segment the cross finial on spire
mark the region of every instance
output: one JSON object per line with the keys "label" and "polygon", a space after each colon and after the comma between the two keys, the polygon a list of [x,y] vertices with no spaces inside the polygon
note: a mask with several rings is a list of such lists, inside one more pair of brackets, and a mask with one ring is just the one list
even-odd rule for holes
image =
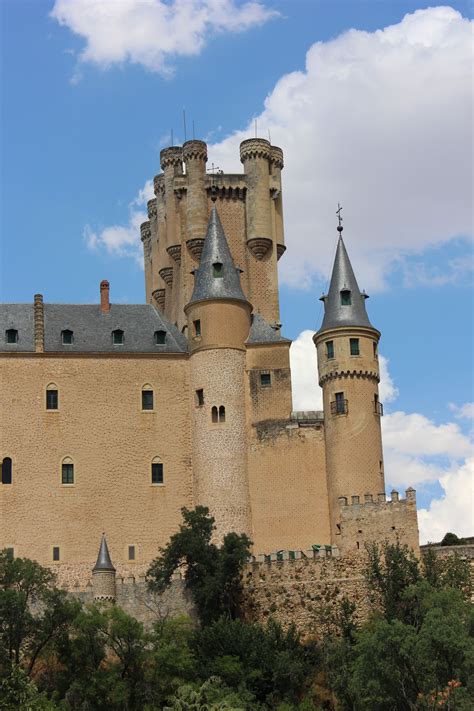
{"label": "cross finial on spire", "polygon": [[338,209],[336,212],[338,219],[339,225],[338,223],[337,231],[341,234],[343,230],[343,228],[342,223],[343,219],[341,215],[342,207],[339,202],[338,205]]}

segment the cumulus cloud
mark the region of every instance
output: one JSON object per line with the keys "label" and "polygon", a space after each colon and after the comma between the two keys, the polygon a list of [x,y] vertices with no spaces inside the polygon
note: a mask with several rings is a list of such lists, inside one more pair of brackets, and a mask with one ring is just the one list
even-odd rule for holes
{"label": "cumulus cloud", "polygon": [[262,24],[279,14],[257,2],[237,3],[233,0],[118,0],[56,0],[51,13],[51,17],[85,40],[85,46],[79,56],[79,63],[92,63],[104,68],[127,62],[141,65],[148,70],[166,75],[172,73],[171,59],[180,55],[190,56],[199,54],[212,35],[224,32],[241,32]]}
{"label": "cumulus cloud", "polygon": [[467,419],[472,421],[474,418],[474,402],[467,402],[460,406],[456,406],[453,402],[449,404],[449,408],[455,413],[455,417],[459,419]]}
{"label": "cumulus cloud", "polygon": [[304,330],[293,342],[290,349],[290,356],[292,387],[293,405],[293,410],[323,410],[322,390],[318,382],[317,355],[313,340],[314,331],[310,330]]}
{"label": "cumulus cloud", "polygon": [[113,225],[98,229],[86,224],[83,234],[85,243],[90,250],[104,250],[110,255],[133,258],[143,268],[143,253],[140,238],[140,224],[147,220],[147,213],[142,209],[146,202],[154,196],[152,180],[148,180],[129,205],[129,215],[128,222],[124,225]]}
{"label": "cumulus cloud", "polygon": [[[343,203],[346,242],[362,286],[374,290],[384,288],[387,275],[395,268],[405,270],[405,286],[428,280],[439,285],[455,282],[468,265],[462,257],[434,274],[418,255],[455,237],[471,237],[472,173],[471,167],[472,123],[471,87],[472,23],[451,7],[434,7],[408,14],[397,24],[370,33],[352,29],[327,42],[315,42],[307,52],[305,70],[283,75],[269,95],[256,121],[265,137],[269,128],[273,142],[285,149],[284,193],[287,242],[289,249],[280,263],[282,282],[297,288],[327,277],[334,248],[337,201]],[[254,118],[245,127],[209,149],[210,159],[227,170],[239,170],[238,143],[253,134]],[[405,256],[417,255],[417,270],[410,269]]]}

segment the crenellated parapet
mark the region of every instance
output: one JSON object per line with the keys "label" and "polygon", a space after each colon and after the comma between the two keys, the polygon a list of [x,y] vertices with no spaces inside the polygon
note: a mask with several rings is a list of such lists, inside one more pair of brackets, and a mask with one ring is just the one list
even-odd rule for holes
{"label": "crenellated parapet", "polygon": [[278,168],[281,171],[284,167],[283,152],[281,148],[276,146],[271,146],[270,151],[270,160],[274,167]]}
{"label": "crenellated parapet", "polygon": [[[260,138],[251,138],[243,141],[240,145],[240,158],[242,163],[244,163],[248,160],[259,158],[270,159],[272,152],[272,146],[268,140]],[[283,155],[281,151],[281,159],[283,159]]]}
{"label": "crenellated parapet", "polygon": [[154,185],[154,192],[157,197],[163,197],[165,189],[164,182],[164,175],[165,174],[161,173],[153,177],[155,178],[154,179],[153,181]]}
{"label": "crenellated parapet", "polygon": [[156,198],[152,199],[147,202],[147,211],[148,217],[150,221],[157,218],[157,205]]}
{"label": "crenellated parapet", "polygon": [[200,140],[193,140],[195,139],[187,141],[183,144],[183,158],[185,162],[192,160],[199,160],[207,163],[207,145],[204,141]]}
{"label": "crenellated parapet", "polygon": [[140,227],[141,239],[144,249],[145,258],[149,259],[151,252],[151,225],[150,220],[142,223]]}
{"label": "crenellated parapet", "polygon": [[181,166],[183,161],[183,150],[181,146],[171,146],[160,151],[160,164],[162,171],[171,166]]}
{"label": "crenellated parapet", "polygon": [[334,370],[324,374],[319,380],[319,384],[322,388],[323,385],[339,378],[346,378],[367,379],[377,383],[381,382],[378,370],[347,369],[349,370]]}

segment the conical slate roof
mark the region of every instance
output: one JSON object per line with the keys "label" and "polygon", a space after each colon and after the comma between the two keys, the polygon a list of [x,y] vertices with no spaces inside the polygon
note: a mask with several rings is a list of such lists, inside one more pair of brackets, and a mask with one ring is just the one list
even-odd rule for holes
{"label": "conical slate roof", "polygon": [[[365,300],[368,296],[360,292],[342,236],[340,234],[328,294],[322,297],[325,308],[324,316],[320,331],[340,327],[351,327],[355,326],[373,328],[368,317],[365,306]],[[341,292],[350,291],[350,304],[344,305]]]}
{"label": "conical slate roof", "polygon": [[[190,303],[203,300],[216,299],[235,299],[247,301],[240,284],[240,271],[235,267],[227,241],[215,206],[213,206],[211,212],[199,267],[196,271],[194,288]],[[215,265],[223,265],[219,267],[221,276],[215,276]]]}
{"label": "conical slate roof", "polygon": [[106,539],[105,534],[102,534],[101,542],[98,556],[97,561],[92,571],[111,571],[115,572],[115,569],[111,561]]}

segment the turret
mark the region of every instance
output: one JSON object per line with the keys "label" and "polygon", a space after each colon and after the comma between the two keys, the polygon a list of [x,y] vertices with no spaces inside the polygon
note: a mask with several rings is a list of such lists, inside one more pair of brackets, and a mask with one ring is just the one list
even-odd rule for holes
{"label": "turret", "polygon": [[380,332],[370,324],[365,305],[366,293],[360,291],[342,237],[342,227],[340,223],[337,250],[328,294],[323,296],[325,311],[321,327],[314,337],[318,355],[319,383],[323,390],[327,470],[332,540],[336,544],[340,533],[340,497],[354,496],[363,501],[372,496],[374,501],[385,492],[380,418],[384,411],[378,393],[379,374],[378,347]]}
{"label": "turret", "polygon": [[239,270],[235,267],[215,206],[211,212],[200,264],[195,273],[195,285],[190,301],[185,308],[188,324],[193,422],[193,462],[195,503],[208,506],[216,520],[218,541],[229,531],[251,534],[251,524],[247,470],[247,453],[244,380],[245,364],[245,341],[249,333],[251,307],[241,288]]}
{"label": "turret", "polygon": [[105,534],[102,535],[97,561],[92,571],[92,577],[93,595],[95,600],[103,600],[115,602],[116,594],[115,579],[116,571],[111,561],[106,539]]}
{"label": "turret", "polygon": [[181,244],[180,235],[181,231],[178,195],[175,184],[176,178],[183,174],[183,155],[182,148],[178,146],[172,146],[160,151],[160,162],[164,175],[163,182],[164,188],[165,228],[163,237],[159,234],[160,245],[158,250],[159,260],[159,278],[157,288],[165,288],[164,310],[168,319],[173,322],[177,315],[177,304],[173,301],[172,293],[175,283],[176,263],[169,250]]}

